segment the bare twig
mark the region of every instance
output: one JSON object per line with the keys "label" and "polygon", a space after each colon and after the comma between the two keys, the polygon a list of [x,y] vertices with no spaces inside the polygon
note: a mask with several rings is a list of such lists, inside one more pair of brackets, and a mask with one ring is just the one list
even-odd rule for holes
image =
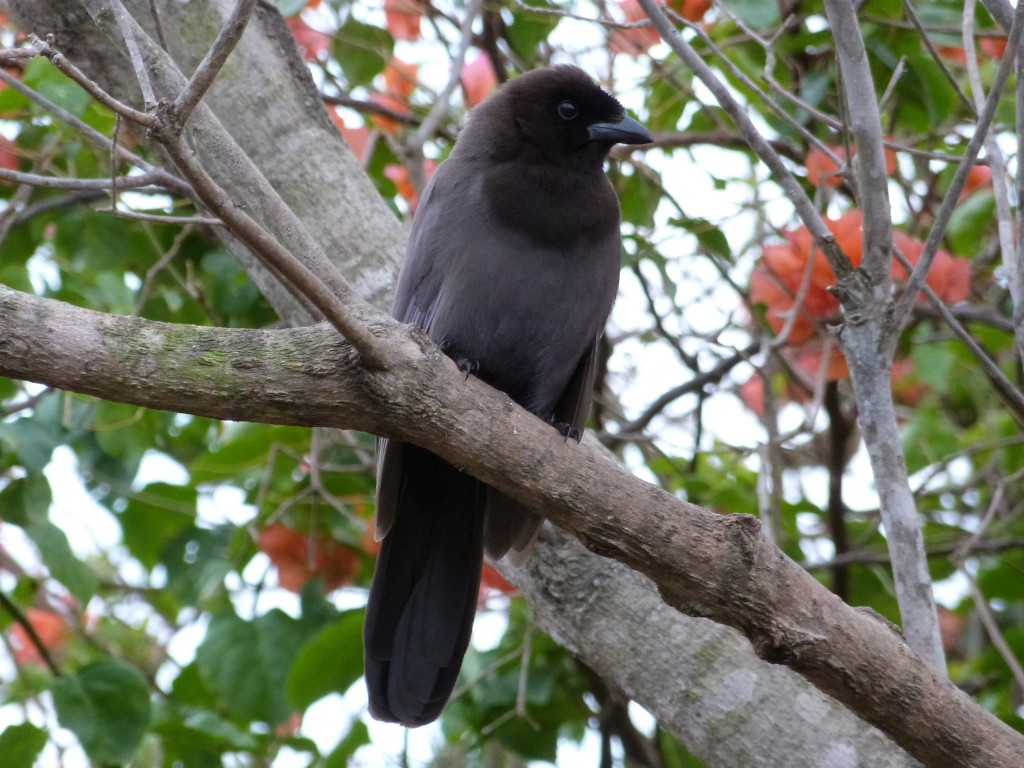
{"label": "bare twig", "polygon": [[186,124],[193,111],[212,84],[245,30],[257,0],[238,0],[236,6],[220,31],[215,41],[187,84],[174,101],[173,109],[179,130]]}
{"label": "bare twig", "polygon": [[966,579],[979,617],[993,645],[1007,664],[1018,686],[1024,691],[1024,669],[1014,653],[1007,643],[1000,630],[990,607],[976,580],[967,567],[966,562],[972,551],[984,535],[1002,504],[1005,489],[1004,483],[1000,482],[995,485],[991,501],[977,529],[968,540],[958,547],[952,558]]}
{"label": "bare twig", "polygon": [[148,70],[134,33],[130,15],[120,0],[108,0],[110,8],[114,13],[119,30],[127,49],[136,77],[141,89],[146,110],[150,111],[156,107],[157,99],[149,75]]}
{"label": "bare twig", "polygon": [[72,63],[61,53],[52,46],[52,38],[44,41],[30,34],[29,40],[31,48],[39,55],[47,57],[56,68],[80,85],[96,100],[116,113],[136,124],[146,127],[152,127],[155,123],[155,119],[151,114],[137,110],[132,107],[117,100],[91,80],[88,76]]}
{"label": "bare twig", "polygon": [[29,618],[4,592],[0,591],[0,605],[7,611],[17,624],[21,626],[43,661],[54,676],[61,676],[61,671],[50,653],[49,649],[43,641]]}
{"label": "bare twig", "polygon": [[97,209],[97,212],[109,214],[122,218],[161,223],[193,225],[220,226],[227,226],[220,219],[198,215],[194,216],[181,216],[153,214],[135,211],[127,211],[112,207]]}
{"label": "bare twig", "polygon": [[976,126],[965,153],[965,161],[957,169],[947,191],[925,243],[920,259],[907,282],[904,294],[898,301],[893,314],[894,328],[901,328],[906,323],[921,285],[924,281],[940,244],[974,161],[983,144],[1016,58],[1016,54],[1024,25],[1024,3],[1018,3],[1014,13],[1014,20],[1008,39],[1007,47],[989,92],[984,108],[980,113]]}
{"label": "bare twig", "polygon": [[[985,148],[992,175],[992,188],[996,206],[998,239],[1003,262],[1009,279],[1008,285],[1015,310],[1024,303],[1024,296],[1021,292],[1021,284],[1017,279],[1020,266],[1014,240],[1014,222],[1008,198],[1006,168],[1003,155],[996,137],[991,131],[986,131]],[[963,13],[963,37],[967,71],[972,93],[980,111],[983,107],[985,98],[980,76],[974,39],[974,17],[976,4],[975,0],[966,0]],[[1019,355],[1024,359],[1024,326],[1015,326],[1015,337]],[[1018,83],[1018,92],[1022,86]]]}
{"label": "bare twig", "polygon": [[[931,305],[954,333],[965,345],[992,381],[1008,406],[1020,423],[1024,424],[1024,395],[1006,376],[998,366],[959,321],[944,301],[942,301],[927,283],[922,283],[922,291]],[[903,253],[894,246],[893,251],[894,256],[906,270],[910,270],[912,265]]]}
{"label": "bare twig", "polygon": [[197,196],[209,210],[217,215],[231,231],[292,286],[311,301],[324,316],[357,350],[368,366],[379,369],[386,368],[387,354],[375,337],[312,270],[296,258],[269,233],[239,207],[202,167],[179,136],[163,133],[160,140],[177,166],[192,184]]}
{"label": "bare twig", "polygon": [[[978,112],[974,103],[967,97],[959,83],[949,70],[942,57],[934,47],[927,32],[921,23],[910,0],[903,0],[904,10],[912,25],[919,34],[922,41],[933,60],[968,112],[974,118],[978,118]],[[967,51],[968,39],[965,32],[964,42],[967,55],[969,60],[973,53]]]}
{"label": "bare twig", "polygon": [[751,147],[772,173],[776,183],[780,185],[827,259],[834,273],[841,279],[852,273],[852,265],[799,183],[770,144],[760,133],[749,117],[746,109],[732,94],[688,43],[680,36],[655,0],[638,0],[640,5],[666,42],[712,93],[716,99],[736,125]]}
{"label": "bare twig", "polygon": [[[40,94],[6,72],[0,69],[0,81],[35,102],[42,108],[76,130],[94,145],[108,151],[115,150],[118,160],[129,163],[159,177],[159,185],[186,197],[191,191],[188,185],[179,178],[163,169],[158,167],[120,146],[115,146],[111,140],[66,110]],[[102,92],[101,88],[90,80],[80,71],[78,75],[88,81],[92,89]],[[33,49],[33,56],[41,54]],[[84,83],[76,81],[89,91]]]}
{"label": "bare twig", "polygon": [[133,176],[127,176],[85,179],[77,178],[62,178],[31,173],[15,171],[0,168],[0,180],[38,187],[58,189],[77,190],[137,189],[145,187],[158,187],[165,180],[165,176],[158,174],[145,173]]}
{"label": "bare twig", "polygon": [[434,105],[410,141],[410,146],[420,148],[433,136],[447,111],[451,97],[461,82],[461,73],[467,51],[472,41],[471,27],[479,15],[483,0],[469,0],[461,27],[461,41],[451,64],[451,73],[448,81],[437,97]]}

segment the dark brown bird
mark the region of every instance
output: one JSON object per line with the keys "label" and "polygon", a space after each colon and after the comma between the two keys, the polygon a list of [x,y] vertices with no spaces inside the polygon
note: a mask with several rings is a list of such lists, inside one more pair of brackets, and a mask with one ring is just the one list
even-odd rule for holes
{"label": "dark brown bird", "polygon": [[[413,222],[407,256],[395,294],[392,316],[420,327],[460,365],[571,437],[580,438],[590,406],[596,348],[616,293],[621,260],[618,200],[602,166],[615,143],[650,143],[648,130],[625,114],[621,105],[576,67],[562,66],[530,72],[508,82],[473,111],[449,159],[440,166],[427,188]],[[542,522],[540,517],[422,448],[391,440],[381,440],[378,466],[377,535],[383,539],[364,622],[365,672],[372,716],[412,728],[436,720],[452,692],[471,635],[484,550],[494,559],[528,550]]]}

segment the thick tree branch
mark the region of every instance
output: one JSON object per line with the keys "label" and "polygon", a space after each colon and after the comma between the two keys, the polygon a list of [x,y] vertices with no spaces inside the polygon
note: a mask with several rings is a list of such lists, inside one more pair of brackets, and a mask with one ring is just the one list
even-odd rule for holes
{"label": "thick tree branch", "polygon": [[881,730],[923,762],[975,766],[1012,765],[1024,749],[1024,737],[990,715],[910,650],[894,628],[843,603],[764,538],[754,517],[719,514],[682,502],[587,448],[565,443],[557,432],[478,380],[469,379],[427,339],[382,315],[364,320],[397,351],[396,363],[384,372],[367,371],[350,347],[325,326],[284,331],[263,331],[186,327],[96,313],[0,287],[0,374],[116,400],[219,418],[361,429],[418,443],[541,512],[577,536],[591,551],[617,559],[654,580],[665,601],[683,612],[732,626],[747,636],[762,659],[787,665]]}
{"label": "thick tree branch", "polygon": [[[716,623],[679,614],[661,600],[651,581],[621,564],[596,557],[564,531],[548,525],[542,533],[538,546],[557,548],[560,558],[529,557],[521,567],[502,566],[502,570],[520,589],[540,626],[595,669],[616,671],[602,675],[654,714],[660,725],[676,735],[711,768],[770,765],[791,768],[820,768],[837,762],[842,765],[870,765],[874,768],[919,765],[908,754],[881,741],[878,734],[865,733],[836,711],[837,702],[815,690],[796,691],[800,678],[785,667],[761,665],[756,673],[737,661],[753,657],[753,648],[740,634]],[[807,727],[794,728],[791,718],[778,718],[776,708],[781,696],[795,703],[796,720]],[[639,644],[654,639],[666,652],[653,655],[635,653]],[[734,726],[738,718],[746,724],[742,731]],[[719,738],[720,729],[726,729],[730,738]]]}

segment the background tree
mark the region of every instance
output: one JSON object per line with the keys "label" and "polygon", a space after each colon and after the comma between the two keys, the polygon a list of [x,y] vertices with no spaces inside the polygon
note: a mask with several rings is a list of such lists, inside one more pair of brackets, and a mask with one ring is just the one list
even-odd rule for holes
{"label": "background tree", "polygon": [[[559,740],[595,740],[603,759],[653,765],[911,764],[905,754],[837,702],[841,700],[924,761],[992,765],[1020,752],[1020,738],[942,683],[940,667],[1001,719],[1020,729],[1020,390],[1021,286],[1006,165],[1015,170],[1014,94],[1002,95],[1012,61],[1002,48],[1012,9],[932,4],[864,3],[855,23],[844,3],[779,9],[753,4],[647,6],[671,50],[633,2],[609,6],[280,3],[292,34],[268,4],[220,2],[173,4],[9,0],[5,44],[29,32],[53,36],[3,53],[4,207],[0,226],[0,352],[5,420],[0,424],[2,595],[10,656],[2,751],[25,764],[82,749],[96,763],[219,765],[231,753],[242,763],[378,761],[401,737],[360,720],[360,605],[371,566],[372,439],[355,433],[215,420],[354,427],[416,438],[540,506],[592,548],[641,569],[673,605],[739,628],[761,656],[799,671],[765,665],[736,632],[676,614],[639,575],[591,555],[565,535],[551,534],[514,578],[533,613],[489,570],[481,605],[508,620],[467,662],[465,682],[434,736],[412,742],[414,760],[429,749],[456,759],[554,759]],[[903,647],[883,623],[851,613],[789,569],[740,517],[701,515],[609,470],[594,450],[553,453],[540,426],[516,419],[495,395],[459,378],[356,300],[384,306],[403,237],[390,210],[407,216],[433,166],[449,149],[463,111],[517,70],[568,59],[588,67],[658,134],[654,150],[620,153],[612,172],[624,206],[623,292],[609,332],[594,433],[631,467],[678,497],[725,512],[759,513],[766,536],[851,605],[868,606],[902,627],[932,669]],[[234,9],[243,20],[256,15],[204,99],[197,68]],[[368,361],[383,347],[391,366],[375,376],[324,326],[302,331],[231,331],[304,325],[323,313]],[[71,474],[43,470],[63,462],[78,475],[98,509],[64,511]],[[90,83],[138,110],[180,97],[179,111],[132,113],[82,88]],[[324,298],[276,248],[296,257],[343,301]],[[941,581],[944,608],[936,615],[921,578]],[[372,322],[378,342],[352,333],[351,316]],[[67,78],[58,50],[86,72]],[[899,519],[915,503],[924,527]],[[573,656],[536,630],[553,630]],[[546,475],[531,457],[555,457]],[[348,710],[327,708],[345,690]],[[983,142],[987,166],[970,167]],[[82,314],[74,306],[139,320]]]}

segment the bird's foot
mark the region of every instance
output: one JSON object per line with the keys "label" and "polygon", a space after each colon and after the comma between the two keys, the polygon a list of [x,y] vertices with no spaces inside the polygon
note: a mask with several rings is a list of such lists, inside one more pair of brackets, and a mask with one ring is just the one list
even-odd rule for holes
{"label": "bird's foot", "polygon": [[465,358],[455,358],[454,360],[459,369],[465,374],[465,381],[472,375],[477,375],[481,366],[478,361]]}
{"label": "bird's foot", "polygon": [[440,345],[442,351],[452,359],[460,370],[465,374],[465,378],[467,381],[470,375],[477,375],[480,369],[480,365],[478,360],[468,358],[457,353],[447,341]]}
{"label": "bird's foot", "polygon": [[571,439],[575,440],[579,444],[582,438],[582,432],[572,424],[567,422],[554,422],[555,427],[563,437],[566,443]]}

